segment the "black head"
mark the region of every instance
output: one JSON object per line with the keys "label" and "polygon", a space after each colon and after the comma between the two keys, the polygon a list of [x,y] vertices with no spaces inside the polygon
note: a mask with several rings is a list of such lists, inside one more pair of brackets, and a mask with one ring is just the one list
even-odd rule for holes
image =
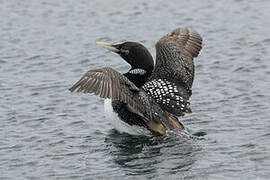
{"label": "black head", "polygon": [[150,53],[143,45],[136,42],[125,42],[121,44],[117,44],[113,45],[108,43],[98,42],[96,43],[118,54],[127,62],[131,65],[131,69],[137,69],[137,68],[152,72],[152,71],[154,67],[154,62],[152,57]]}

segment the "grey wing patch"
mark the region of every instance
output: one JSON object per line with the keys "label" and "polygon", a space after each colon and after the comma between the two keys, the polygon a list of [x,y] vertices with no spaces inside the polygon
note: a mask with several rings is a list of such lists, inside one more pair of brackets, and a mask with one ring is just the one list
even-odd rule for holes
{"label": "grey wing patch", "polygon": [[184,115],[186,113],[191,113],[191,108],[190,110],[188,99],[189,99],[189,95],[184,88],[178,86],[177,87],[175,83],[171,82],[166,79],[151,79],[153,80],[149,81],[142,87],[145,92],[149,95],[156,100],[156,102],[160,105],[162,109],[175,115],[180,116]]}
{"label": "grey wing patch", "polygon": [[76,88],[78,92],[90,93],[94,93],[101,96],[103,98],[118,98],[120,92],[123,92],[128,93],[129,90],[136,91],[140,92],[140,89],[138,88],[124,76],[118,72],[112,69],[113,68],[106,68],[91,70],[89,70],[82,78],[69,89],[72,92],[76,90]]}
{"label": "grey wing patch", "polygon": [[72,92],[76,90],[79,92],[88,93],[93,93],[103,98],[107,98],[115,100],[119,100],[124,102],[128,104],[137,110],[142,110],[141,105],[141,100],[137,97],[139,97],[139,92],[141,92],[142,91],[138,88],[124,76],[111,68],[103,68],[101,69],[91,70],[86,73],[82,78],[69,89]]}

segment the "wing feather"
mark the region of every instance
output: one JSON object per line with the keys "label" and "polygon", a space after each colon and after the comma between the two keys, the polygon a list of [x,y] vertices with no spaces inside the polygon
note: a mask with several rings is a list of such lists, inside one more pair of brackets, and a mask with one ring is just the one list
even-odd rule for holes
{"label": "wing feather", "polygon": [[[188,28],[177,28],[170,33],[161,38],[156,44],[156,65],[154,70],[149,80],[143,87],[144,91],[154,98],[156,100],[163,110],[167,111],[175,115],[180,116],[187,112],[191,112],[189,105],[189,98],[192,94],[191,89],[193,83],[194,75],[194,65],[193,58],[197,57],[202,47],[202,39],[199,33],[192,29]],[[173,90],[167,88],[173,86]],[[169,95],[172,90],[173,94]]]}
{"label": "wing feather", "polygon": [[151,106],[147,106],[146,104],[150,104],[147,95],[143,91],[138,88],[124,76],[111,68],[103,68],[101,69],[91,70],[87,72],[84,76],[69,89],[72,92],[76,90],[79,92],[88,93],[93,93],[103,98],[107,98],[124,102],[142,114],[147,118],[145,119],[151,119],[152,113],[156,111],[152,111]]}
{"label": "wing feather", "polygon": [[[76,88],[78,92],[90,93],[94,93],[101,96],[103,98],[109,98],[119,100],[128,101],[127,97],[134,96],[134,91],[136,92],[140,92],[140,89],[139,89],[131,82],[125,77],[121,74],[111,68],[103,68],[101,69],[91,70],[87,72],[84,76],[69,89],[72,92],[76,90]],[[125,97],[125,99],[121,98]]]}
{"label": "wing feather", "polygon": [[[91,70],[87,72],[84,76],[69,89],[72,92],[77,90],[77,91],[85,93],[94,93],[98,95],[103,98],[108,98],[121,101],[127,104],[132,107],[136,111],[143,115],[145,121],[151,130],[158,133],[162,134],[166,134],[166,129],[170,129],[183,127],[177,118],[173,121],[169,118],[171,115],[163,111],[154,100],[143,91],[138,88],[123,75],[116,71],[111,68],[100,68],[102,69]],[[174,125],[178,123],[178,126]]]}

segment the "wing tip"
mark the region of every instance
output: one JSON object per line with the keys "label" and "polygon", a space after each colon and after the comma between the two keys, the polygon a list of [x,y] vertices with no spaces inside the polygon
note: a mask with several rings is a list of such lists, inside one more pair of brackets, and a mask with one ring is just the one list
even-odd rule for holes
{"label": "wing tip", "polygon": [[82,89],[81,89],[85,83],[85,81],[88,79],[84,77],[82,77],[79,81],[75,83],[72,87],[68,89],[70,92],[74,92],[78,87],[79,89],[77,90],[78,92],[84,90]]}
{"label": "wing tip", "polygon": [[68,89],[70,92],[73,92],[77,89],[79,85],[78,86],[78,82],[73,85],[73,86]]}
{"label": "wing tip", "polygon": [[203,40],[200,34],[193,28],[176,28],[166,35],[159,40],[155,45],[156,49],[159,49],[159,47],[166,46],[168,46],[168,43],[171,43],[178,44],[183,48],[189,53],[190,53],[192,57],[197,57],[199,54],[202,48],[202,42]]}
{"label": "wing tip", "polygon": [[75,91],[76,87],[75,89],[72,85],[72,87],[68,89],[71,93]]}

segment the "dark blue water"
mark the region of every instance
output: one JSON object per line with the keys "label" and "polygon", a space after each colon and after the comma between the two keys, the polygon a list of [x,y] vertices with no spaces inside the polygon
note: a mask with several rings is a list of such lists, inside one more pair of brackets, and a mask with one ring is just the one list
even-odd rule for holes
{"label": "dark blue water", "polygon": [[[163,1],[159,0],[143,1],[53,0],[43,0],[37,1],[1,0],[0,5],[0,179],[152,179],[270,179],[270,173],[270,94],[270,12],[270,3],[266,1],[243,1],[239,0],[219,1],[210,0],[204,1]],[[155,55],[154,43],[161,37],[177,27],[194,27],[204,38],[204,45],[200,55],[195,61],[196,73],[191,101],[192,114],[180,120],[195,134],[204,137],[201,140],[174,137],[162,139],[153,137],[141,137],[117,133],[104,118],[103,100],[95,96],[69,92],[68,88],[88,70],[108,66],[112,67],[121,72],[125,72],[130,67],[117,56],[96,45],[96,41],[118,42],[129,41],[137,41],[143,43]]]}

